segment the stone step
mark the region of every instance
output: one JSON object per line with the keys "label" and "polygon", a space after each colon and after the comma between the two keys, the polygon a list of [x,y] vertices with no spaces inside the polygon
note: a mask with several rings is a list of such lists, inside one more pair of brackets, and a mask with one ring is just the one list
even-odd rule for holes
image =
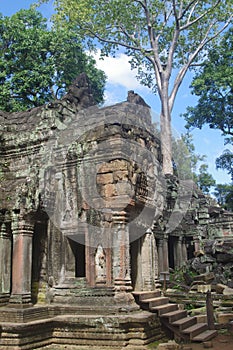
{"label": "stone step", "polygon": [[168,318],[168,322],[171,323],[175,322],[176,321],[184,318],[187,317],[187,311],[185,310],[173,310],[175,311],[168,312],[161,315],[162,318]]}
{"label": "stone step", "polygon": [[163,304],[168,304],[169,302],[169,298],[165,297],[158,297],[156,298],[152,298],[143,300],[143,303],[148,303],[150,308],[156,306],[165,305]]}
{"label": "stone step", "polygon": [[153,312],[157,312],[158,314],[158,316],[160,316],[167,313],[177,310],[178,310],[178,306],[177,304],[167,303],[169,304],[156,306],[149,308],[149,310]]}
{"label": "stone step", "polygon": [[132,293],[134,296],[136,300],[137,301],[141,302],[145,300],[146,299],[154,298],[162,296],[161,295],[161,291],[159,290],[156,290],[152,291],[136,291]]}
{"label": "stone step", "polygon": [[188,334],[189,334],[191,340],[193,340],[193,338],[197,336],[201,333],[202,333],[208,329],[208,327],[206,323],[198,323],[194,325],[187,328],[182,331],[183,333]]}
{"label": "stone step", "polygon": [[178,327],[180,331],[185,329],[197,323],[197,321],[196,317],[185,317],[183,318],[182,318],[173,322],[171,322],[172,325]]}
{"label": "stone step", "polygon": [[207,330],[199,334],[193,338],[192,337],[192,341],[200,342],[204,342],[209,340],[215,337],[216,335],[217,337],[218,332],[215,330]]}

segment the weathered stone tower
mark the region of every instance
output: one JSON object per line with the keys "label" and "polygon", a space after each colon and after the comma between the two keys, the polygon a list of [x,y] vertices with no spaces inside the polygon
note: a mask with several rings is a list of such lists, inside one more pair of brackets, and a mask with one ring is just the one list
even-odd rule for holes
{"label": "weathered stone tower", "polygon": [[74,86],[64,98],[51,104],[20,113],[0,113],[0,172],[1,182],[0,205],[0,348],[4,350],[22,349],[27,350],[56,344],[56,349],[63,345],[80,347],[85,346],[98,349],[104,346],[117,349],[144,349],[146,344],[160,337],[161,333],[159,319],[153,314],[140,310],[133,297],[132,291],[154,291],[160,273],[182,265],[199,250],[201,241],[206,238],[232,235],[232,215],[220,212],[215,208],[211,211],[206,197],[194,186],[192,181],[182,181],[172,176],[163,176],[160,170],[162,161],[159,142],[151,119],[150,109],[141,98],[130,92],[127,102],[99,109],[94,103],[84,76],[82,74],[80,87]]}
{"label": "weathered stone tower", "polygon": [[[84,91],[80,98],[73,99],[70,93],[61,101],[22,113],[0,113],[1,133],[1,162],[2,178],[1,185],[0,248],[1,252],[0,269],[0,320],[16,323],[13,333],[5,328],[5,336],[0,337],[1,349],[11,349],[10,342],[18,344],[23,350],[25,345],[21,345],[17,322],[50,319],[50,337],[44,330],[35,342],[36,329],[28,336],[33,348],[53,340],[53,315],[83,314],[100,315],[131,313],[131,321],[121,316],[115,317],[111,329],[123,327],[122,334],[116,339],[126,343],[125,330],[133,326],[132,339],[138,331],[137,328],[144,324],[143,338],[146,342],[159,336],[159,328],[154,316],[139,312],[131,293],[133,289],[142,290],[153,290],[158,273],[155,239],[152,229],[155,218],[162,215],[164,204],[163,184],[160,169],[161,158],[159,140],[155,137],[149,107],[136,103],[124,102],[115,106],[98,109]],[[82,326],[84,321],[77,321],[76,331]],[[101,345],[108,345],[108,340],[103,340]],[[92,344],[92,335],[86,344]],[[149,330],[150,336],[145,335]]]}

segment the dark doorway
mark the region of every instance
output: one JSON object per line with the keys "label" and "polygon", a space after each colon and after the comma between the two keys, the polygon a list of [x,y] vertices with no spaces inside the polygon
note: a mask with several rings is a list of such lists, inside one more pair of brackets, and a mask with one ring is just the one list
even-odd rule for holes
{"label": "dark doorway", "polygon": [[86,277],[86,268],[85,259],[86,261],[85,246],[84,235],[79,235],[74,237],[75,239],[76,240],[69,238],[71,248],[75,258],[75,277]]}
{"label": "dark doorway", "polygon": [[140,252],[139,251],[139,240],[134,240],[130,245],[130,257],[131,273],[131,277],[133,290],[135,290],[136,285],[138,277],[138,256]]}
{"label": "dark doorway", "polygon": [[174,251],[174,247],[176,243],[177,238],[173,236],[169,236],[168,243],[169,262],[169,267],[173,269],[174,269],[175,265]]}

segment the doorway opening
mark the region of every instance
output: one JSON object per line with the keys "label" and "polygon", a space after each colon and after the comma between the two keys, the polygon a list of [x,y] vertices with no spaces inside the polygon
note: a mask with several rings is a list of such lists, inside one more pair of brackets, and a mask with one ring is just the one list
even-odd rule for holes
{"label": "doorway opening", "polygon": [[86,277],[86,254],[85,239],[84,235],[77,235],[76,237],[75,235],[75,240],[73,239],[69,239],[71,248],[74,255],[75,261],[75,277],[79,278],[84,277]]}

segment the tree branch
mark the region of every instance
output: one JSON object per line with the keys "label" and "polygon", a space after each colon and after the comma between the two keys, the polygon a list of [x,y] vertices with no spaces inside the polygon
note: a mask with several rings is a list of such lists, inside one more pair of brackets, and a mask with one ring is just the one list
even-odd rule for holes
{"label": "tree branch", "polygon": [[[189,16],[188,20],[186,24],[179,29],[182,31],[193,25],[193,24],[198,22],[199,21],[215,8],[216,8],[221,1],[219,0],[209,9],[208,9],[201,14],[201,15],[192,21],[190,23],[190,19],[193,12],[195,8],[197,3],[195,4],[194,5]],[[193,3],[195,2],[197,1],[193,1]]]}
{"label": "tree branch", "polygon": [[84,30],[88,31],[92,36],[97,38],[100,42],[102,42],[118,46],[119,45],[128,49],[139,51],[141,51],[144,49],[141,46],[137,47],[134,46],[126,43],[124,42],[114,40],[110,39],[107,39],[103,37],[97,33],[93,32],[89,27],[87,28],[81,28]]}
{"label": "tree branch", "polygon": [[187,62],[181,69],[177,75],[174,83],[172,91],[169,97],[169,101],[170,111],[172,110],[175,98],[179,88],[187,71],[192,64],[192,63],[195,59],[200,51],[202,50],[204,46],[214,39],[221,33],[224,31],[229,24],[233,15],[231,15],[227,22],[224,25],[221,29],[208,39],[208,35],[211,29],[214,25],[216,23],[212,23],[207,30],[204,36],[204,37],[193,53],[189,57]]}

